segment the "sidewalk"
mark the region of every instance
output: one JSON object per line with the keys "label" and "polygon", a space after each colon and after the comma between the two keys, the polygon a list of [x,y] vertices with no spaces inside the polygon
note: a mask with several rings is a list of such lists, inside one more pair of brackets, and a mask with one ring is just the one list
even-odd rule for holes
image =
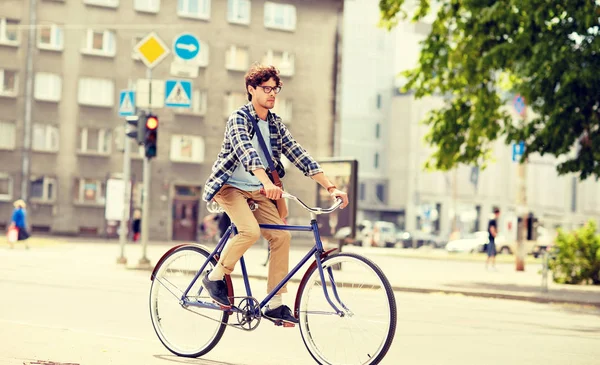
{"label": "sidewalk", "polygon": [[[559,284],[554,283],[549,272],[547,293],[542,291],[541,263],[527,263],[524,272],[517,272],[513,263],[497,263],[497,271],[485,271],[485,257],[479,262],[431,260],[422,258],[404,257],[400,254],[394,255],[384,249],[372,250],[346,246],[342,252],[355,252],[371,259],[383,270],[394,290],[402,292],[439,293],[518,300],[547,303],[569,303],[595,306],[600,307],[600,286],[579,286]],[[266,248],[259,243],[247,251],[245,257],[248,273],[251,278],[266,280],[268,268],[262,265],[265,261],[267,253]],[[138,267],[137,261],[128,263],[127,269],[151,270],[161,257],[171,246],[167,245],[147,245],[147,256],[151,263],[151,267]],[[290,270],[294,267],[308,251],[308,247],[293,247],[290,254]],[[338,280],[360,284],[362,278],[342,269],[337,275]],[[308,264],[292,277],[293,282],[300,282]],[[236,278],[241,278],[241,271],[238,264],[232,276]],[[131,250],[133,245],[128,245],[126,249]],[[135,247],[136,251],[141,252],[139,247]]]}

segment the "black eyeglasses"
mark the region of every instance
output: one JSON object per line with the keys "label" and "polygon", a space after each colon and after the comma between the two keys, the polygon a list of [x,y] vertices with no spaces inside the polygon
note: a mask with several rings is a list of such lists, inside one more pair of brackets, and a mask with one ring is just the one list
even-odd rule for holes
{"label": "black eyeglasses", "polygon": [[277,94],[281,91],[281,87],[262,86],[261,86],[256,86],[262,88],[264,92],[268,94],[272,92],[270,91],[274,91],[276,95]]}

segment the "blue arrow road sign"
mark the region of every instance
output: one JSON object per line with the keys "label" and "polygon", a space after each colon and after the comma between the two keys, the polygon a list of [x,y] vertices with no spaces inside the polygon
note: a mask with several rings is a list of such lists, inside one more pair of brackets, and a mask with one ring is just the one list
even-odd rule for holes
{"label": "blue arrow road sign", "polygon": [[195,58],[198,54],[200,50],[200,44],[198,39],[193,35],[189,33],[185,33],[178,36],[175,40],[173,48],[174,48],[174,53],[180,58],[184,60],[190,60]]}
{"label": "blue arrow road sign", "polygon": [[122,90],[120,93],[119,106],[119,110],[118,112],[120,117],[134,116],[136,114],[135,105],[135,92],[132,90]]}
{"label": "blue arrow road sign", "polygon": [[191,81],[183,80],[167,80],[165,83],[165,106],[170,107],[175,107],[190,108],[191,104],[192,86]]}

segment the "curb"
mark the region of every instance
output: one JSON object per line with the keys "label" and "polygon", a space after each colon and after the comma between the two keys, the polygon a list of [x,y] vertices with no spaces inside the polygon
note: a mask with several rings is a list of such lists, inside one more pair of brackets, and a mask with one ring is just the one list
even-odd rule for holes
{"label": "curb", "polygon": [[[508,293],[490,292],[480,292],[465,290],[457,290],[438,288],[428,288],[410,287],[391,285],[393,292],[402,292],[428,294],[439,294],[460,295],[472,297],[523,301],[536,303],[551,304],[572,304],[586,306],[592,306],[600,309],[600,301],[594,302],[589,302],[578,300],[561,299],[548,297],[520,295]],[[125,268],[129,270],[148,271],[152,271],[153,267],[132,266]],[[253,279],[266,281],[267,277],[263,275],[252,274],[248,274],[248,279]],[[288,282],[296,283],[300,283],[301,279],[297,278],[291,278]],[[231,278],[243,278],[242,274],[232,273]]]}

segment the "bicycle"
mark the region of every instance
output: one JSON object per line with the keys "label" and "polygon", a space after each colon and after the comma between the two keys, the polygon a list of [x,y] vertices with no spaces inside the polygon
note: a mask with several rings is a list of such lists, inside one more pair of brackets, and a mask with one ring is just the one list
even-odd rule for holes
{"label": "bicycle", "polygon": [[[212,252],[200,244],[184,244],[173,247],[162,256],[151,274],[150,307],[152,324],[159,339],[165,347],[175,355],[185,357],[198,357],[207,353],[217,345],[227,327],[250,331],[255,330],[263,317],[279,326],[292,326],[262,316],[261,310],[278,291],[314,256],[314,260],[303,276],[297,291],[293,313],[298,320],[302,339],[311,356],[320,364],[374,364],[379,363],[390,349],[395,333],[397,318],[395,297],[389,282],[379,267],[367,258],[351,253],[333,253],[336,249],[324,250],[315,216],[332,212],[342,204],[339,198],[330,208],[311,208],[293,195],[284,192],[283,197],[296,202],[311,213],[310,226],[261,224],[260,228],[296,231],[313,232],[315,244],[310,250],[277,286],[260,302],[253,297],[244,258],[239,261],[247,295],[235,297],[230,275],[225,276],[231,308],[225,309],[214,303],[201,283],[201,278],[217,264],[218,258],[230,235],[236,232],[233,222]],[[217,203],[209,203],[209,211],[216,212],[221,210]],[[238,323],[228,323],[235,314]],[[367,320],[361,321],[362,315],[367,315]]]}

